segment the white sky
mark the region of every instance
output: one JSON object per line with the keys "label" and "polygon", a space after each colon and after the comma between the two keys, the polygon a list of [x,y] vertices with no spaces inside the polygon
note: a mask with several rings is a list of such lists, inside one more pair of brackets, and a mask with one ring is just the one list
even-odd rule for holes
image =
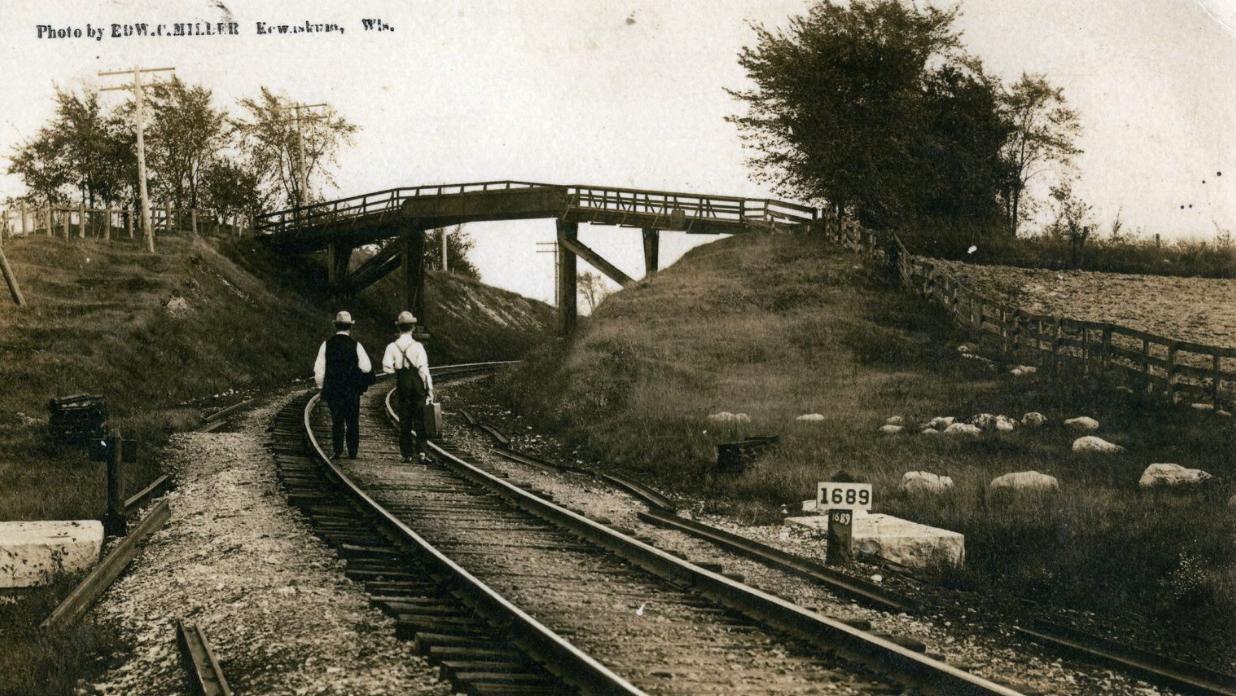
{"label": "white sky", "polygon": [[[744,84],[736,53],[753,39],[747,21],[777,24],[809,7],[807,0],[699,0],[600,2],[582,0],[464,1],[181,0],[88,2],[74,0],[5,0],[0,28],[0,154],[8,154],[50,117],[54,83],[72,87],[100,84],[95,72],[133,66],[175,66],[181,79],[213,88],[218,102],[231,104],[264,85],[307,103],[329,101],[363,130],[341,160],[337,194],[348,195],[403,185],[506,179],[670,189],[765,197],[769,192],[750,182],[734,128],[722,120],[738,107],[722,90]],[[1011,81],[1023,71],[1045,71],[1080,111],[1083,123],[1080,190],[1106,225],[1121,207],[1126,227],[1169,236],[1213,236],[1216,226],[1236,229],[1236,165],[1228,172],[1236,144],[1230,130],[1236,99],[1236,0],[967,0],[963,5],[964,43],[995,73]],[[552,294],[550,257],[536,254],[535,242],[554,238],[551,220],[471,226],[485,280],[545,300]],[[241,36],[37,40],[37,24],[85,29],[86,24],[223,21],[225,7],[240,25]],[[643,275],[638,230],[582,229],[582,239],[630,274]],[[254,23],[299,23],[338,22],[345,34],[256,36]],[[663,265],[708,238],[662,234]],[[360,20],[381,17],[394,32],[364,32]],[[0,175],[0,197],[22,192],[19,181]]]}

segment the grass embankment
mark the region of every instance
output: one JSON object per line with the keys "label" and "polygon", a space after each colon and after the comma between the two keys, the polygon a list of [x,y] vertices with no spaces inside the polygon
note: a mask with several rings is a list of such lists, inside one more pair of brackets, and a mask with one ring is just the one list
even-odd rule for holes
{"label": "grass embankment", "polygon": [[[125,491],[134,492],[158,475],[158,450],[171,432],[195,427],[203,413],[240,397],[215,397],[232,389],[245,392],[287,386],[296,378],[308,378],[319,343],[333,331],[330,321],[337,309],[349,309],[357,320],[355,334],[376,362],[394,333],[393,319],[399,309],[397,280],[390,277],[355,299],[331,298],[325,287],[325,272],[311,259],[284,259],[250,239],[160,238],[156,255],[147,254],[139,242],[28,237],[9,241],[4,248],[29,304],[21,309],[0,301],[0,520],[99,518],[105,508],[105,471],[77,448],[55,457],[46,435],[47,401],[52,396],[86,392],[106,397],[113,426],[143,445],[140,460],[125,470]],[[548,335],[554,312],[547,305],[455,276],[434,274],[429,278],[431,359],[437,363],[514,357]],[[122,649],[108,628],[86,624],[68,635],[44,636],[35,628],[72,584],[65,578],[15,604],[0,604],[0,694],[69,693],[77,680],[101,669],[100,655]]]}
{"label": "grass embankment", "polygon": [[[884,284],[882,271],[815,238],[747,235],[697,248],[653,280],[607,299],[568,346],[540,352],[502,385],[515,406],[606,463],[701,501],[705,510],[771,523],[814,495],[815,484],[841,468],[875,485],[876,510],[965,533],[968,569],[948,580],[981,591],[996,588],[1036,600],[1103,611],[1157,612],[1202,635],[1209,629],[1230,641],[1236,608],[1236,519],[1222,492],[1201,498],[1154,497],[1138,493],[1137,479],[1150,462],[1174,462],[1230,477],[1236,444],[1230,419],[1136,401],[1077,378],[1058,388],[1046,380],[1008,375],[960,357],[955,347],[964,339],[934,307]],[[886,437],[876,431],[893,414],[921,423],[935,416],[969,417],[981,412],[1019,416],[1029,411],[1043,412],[1051,421],[1041,429],[958,439],[907,434]],[[782,446],[737,478],[715,474],[715,445],[738,436],[780,434]],[[985,489],[994,476],[1024,470],[1046,472],[1060,479],[1060,494],[1015,502],[990,502]],[[1103,458],[1074,455],[1062,419],[1089,414],[1103,424],[1096,434],[1127,447],[1127,453]],[[897,490],[903,473],[917,469],[951,475],[957,488],[940,498],[910,498]],[[705,416],[720,410],[748,414],[752,422],[740,431],[711,424]],[[820,412],[824,422],[797,422],[796,416]]]}

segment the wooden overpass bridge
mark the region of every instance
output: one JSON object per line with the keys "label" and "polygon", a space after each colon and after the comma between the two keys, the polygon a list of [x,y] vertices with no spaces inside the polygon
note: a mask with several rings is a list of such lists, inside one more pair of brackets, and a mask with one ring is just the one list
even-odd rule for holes
{"label": "wooden overpass bridge", "polygon": [[[578,224],[583,223],[642,229],[646,271],[650,274],[659,269],[659,231],[677,231],[695,234],[732,234],[760,231],[791,230],[818,217],[817,209],[773,200],[593,186],[567,186],[515,181],[499,181],[397,188],[274,212],[257,218],[255,231],[272,247],[288,254],[326,251],[329,284],[339,292],[357,293],[398,268],[403,268],[405,305],[421,320],[425,315],[425,290],[423,258],[426,231],[468,222],[555,218],[559,250],[558,299],[560,331],[565,334],[574,328],[577,316],[576,257],[581,258],[623,286],[633,282],[631,278],[578,240]],[[357,247],[395,239],[354,271],[349,269],[351,254]]]}

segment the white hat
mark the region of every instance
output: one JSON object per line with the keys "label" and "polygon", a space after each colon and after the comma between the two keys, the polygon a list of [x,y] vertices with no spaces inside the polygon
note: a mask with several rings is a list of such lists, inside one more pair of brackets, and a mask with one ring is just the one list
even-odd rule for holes
{"label": "white hat", "polygon": [[417,321],[414,315],[408,311],[402,311],[398,316],[395,322],[397,326],[412,325],[416,324]]}
{"label": "white hat", "polygon": [[355,324],[349,312],[345,311],[341,311],[337,313],[335,319],[335,323],[346,324]]}

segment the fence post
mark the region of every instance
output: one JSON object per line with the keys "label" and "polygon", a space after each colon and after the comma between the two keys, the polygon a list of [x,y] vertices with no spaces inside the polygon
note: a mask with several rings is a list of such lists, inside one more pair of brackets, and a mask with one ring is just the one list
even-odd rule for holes
{"label": "fence post", "polygon": [[134,238],[134,212],[133,208],[128,208],[126,212],[128,236],[130,240]]}
{"label": "fence post", "polygon": [[1220,375],[1221,362],[1219,353],[1216,351],[1212,356],[1212,382],[1211,387],[1212,405],[1216,411],[1221,408],[1219,395]]}
{"label": "fence post", "polygon": [[83,203],[79,205],[79,217],[78,226],[79,238],[85,239],[86,215],[86,210]]}
{"label": "fence post", "polygon": [[172,218],[173,213],[170,205],[165,206],[165,211],[164,230],[166,234],[170,234],[173,230],[173,224],[172,226],[173,216]]}
{"label": "fence post", "polygon": [[1142,353],[1141,368],[1144,378],[1143,393],[1151,392],[1152,386],[1151,375],[1149,361],[1149,341],[1143,337],[1142,342]]}
{"label": "fence post", "polygon": [[1174,395],[1175,391],[1174,378],[1174,373],[1178,346],[1176,342],[1172,342],[1168,347],[1166,374],[1166,397],[1169,404],[1175,402]]}
{"label": "fence post", "polygon": [[45,209],[45,213],[47,228],[47,236],[54,236],[54,229],[52,209],[50,205]]}
{"label": "fence post", "polygon": [[1053,319],[1053,330],[1051,342],[1051,348],[1053,372],[1059,373],[1059,351],[1061,335],[1061,317],[1056,315]]}
{"label": "fence post", "polygon": [[1110,369],[1111,357],[1111,347],[1112,327],[1105,323],[1102,334],[1102,370],[1104,374]]}
{"label": "fence post", "polygon": [[24,237],[27,233],[27,218],[26,220],[27,213],[25,200],[20,203],[21,227],[21,232]]}
{"label": "fence post", "polygon": [[63,215],[62,225],[65,237],[66,240],[70,239],[71,235],[70,231],[71,215],[71,209],[66,208],[61,211]]}
{"label": "fence post", "polygon": [[196,208],[192,208],[190,211],[192,235],[196,237],[198,234],[198,229],[197,218],[198,212]]}
{"label": "fence post", "polygon": [[110,241],[112,225],[112,217],[113,211],[111,207],[105,209],[105,227],[104,240]]}

